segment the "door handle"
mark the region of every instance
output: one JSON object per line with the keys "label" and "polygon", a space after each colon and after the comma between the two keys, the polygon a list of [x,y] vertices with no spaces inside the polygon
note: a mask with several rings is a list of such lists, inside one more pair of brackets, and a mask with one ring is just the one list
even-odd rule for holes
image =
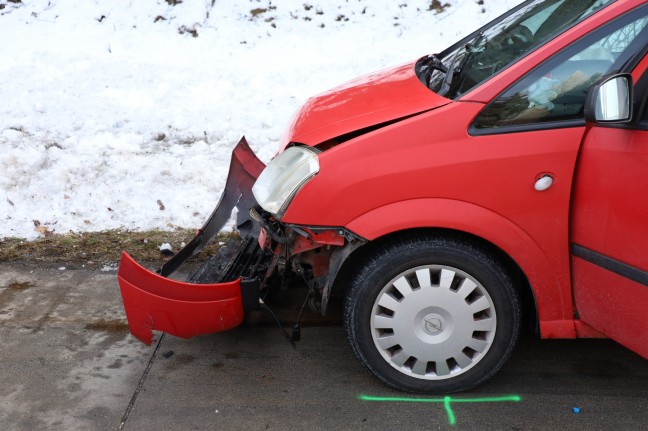
{"label": "door handle", "polygon": [[534,187],[536,191],[544,191],[548,189],[552,186],[553,182],[554,181],[552,176],[548,174],[545,174],[536,180]]}

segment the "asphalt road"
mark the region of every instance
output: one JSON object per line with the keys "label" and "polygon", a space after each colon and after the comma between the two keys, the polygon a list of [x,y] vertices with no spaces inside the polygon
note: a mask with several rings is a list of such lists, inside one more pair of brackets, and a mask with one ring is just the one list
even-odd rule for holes
{"label": "asphalt road", "polygon": [[312,316],[295,349],[287,342],[277,327],[257,322],[223,333],[184,340],[165,335],[157,345],[145,346],[128,334],[114,271],[60,270],[35,270],[0,264],[0,411],[2,430],[215,430],[411,430],[444,429],[471,430],[644,430],[648,421],[648,361],[608,340],[523,340],[503,370],[481,388],[448,397],[425,397],[389,390],[362,369],[347,346],[343,328],[329,321],[320,327]]}

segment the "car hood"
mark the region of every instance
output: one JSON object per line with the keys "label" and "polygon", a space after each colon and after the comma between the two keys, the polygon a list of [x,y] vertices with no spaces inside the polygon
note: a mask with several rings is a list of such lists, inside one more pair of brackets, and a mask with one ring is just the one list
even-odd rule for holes
{"label": "car hood", "polygon": [[442,106],[452,101],[429,90],[419,81],[414,72],[414,62],[404,65],[387,69],[357,78],[333,89],[309,99],[295,115],[291,124],[282,140],[282,147],[291,142],[297,142],[312,146],[337,137],[383,123],[393,121]]}

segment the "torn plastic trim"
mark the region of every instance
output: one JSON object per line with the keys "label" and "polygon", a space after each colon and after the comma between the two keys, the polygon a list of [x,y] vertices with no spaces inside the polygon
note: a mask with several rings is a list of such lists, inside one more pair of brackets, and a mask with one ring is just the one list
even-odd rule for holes
{"label": "torn plastic trim", "polygon": [[343,265],[352,253],[362,246],[366,244],[368,240],[343,227],[317,226],[311,226],[288,224],[282,224],[285,228],[299,234],[304,241],[296,240],[292,241],[290,250],[292,255],[294,255],[320,247],[325,246],[330,246],[335,247],[328,263],[328,270],[321,295],[320,314],[325,317],[333,285]]}
{"label": "torn plastic trim", "polygon": [[233,151],[228,175],[224,191],[218,204],[206,222],[193,239],[181,250],[164,264],[158,272],[165,277],[173,273],[190,257],[196,254],[205,247],[214,236],[220,231],[230,218],[234,207],[239,208],[237,221],[237,225],[242,235],[258,232],[258,227],[250,221],[249,213],[251,208],[258,205],[251,191],[252,186],[265,166],[257,157],[250,148],[245,138],[243,136]]}
{"label": "torn plastic trim", "polygon": [[315,242],[327,245],[336,245],[340,246],[344,245],[344,241],[353,242],[364,239],[354,233],[343,227],[316,226],[306,225],[285,224],[286,227]]}
{"label": "torn plastic trim", "polygon": [[339,272],[343,265],[352,253],[369,241],[354,234],[355,240],[348,242],[345,246],[335,250],[332,255],[329,264],[329,270],[322,293],[322,296],[320,308],[320,314],[325,317],[333,285]]}
{"label": "torn plastic trim", "polygon": [[239,274],[233,281],[201,284],[174,280],[169,278],[187,259],[200,251],[222,228],[230,218],[234,207],[239,209],[237,222],[241,231],[256,236],[259,227],[249,219],[249,210],[256,204],[250,188],[265,166],[252,151],[243,137],[233,151],[225,188],[218,205],[190,243],[168,261],[155,273],[141,266],[127,254],[123,253],[118,273],[119,285],[131,333],[146,344],[152,344],[154,329],[184,338],[228,330],[241,324],[246,310],[258,306],[259,284],[257,279],[241,279]]}
{"label": "torn plastic trim", "polygon": [[271,238],[278,243],[287,246],[294,242],[294,235],[290,234],[293,232],[315,243],[322,245],[344,246],[345,240],[351,242],[362,239],[362,238],[343,227],[300,225],[282,222],[270,213],[259,206],[256,206],[250,209],[250,217],[257,222],[266,233]]}

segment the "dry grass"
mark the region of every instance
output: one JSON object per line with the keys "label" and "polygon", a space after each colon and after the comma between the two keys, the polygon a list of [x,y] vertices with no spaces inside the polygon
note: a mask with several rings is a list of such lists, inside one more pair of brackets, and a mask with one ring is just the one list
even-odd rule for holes
{"label": "dry grass", "polygon": [[[134,232],[113,230],[101,232],[87,233],[52,234],[33,241],[27,241],[15,238],[0,238],[0,262],[9,262],[28,265],[40,264],[42,266],[59,266],[64,265],[71,268],[84,266],[92,268],[119,262],[122,251],[126,251],[138,261],[159,265],[170,257],[162,254],[159,248],[163,243],[170,243],[174,252],[180,251],[182,243],[187,243],[196,235],[194,230],[184,229],[173,231],[158,231]],[[237,235],[220,233],[210,245],[189,261],[199,262],[203,261],[219,247],[219,242],[224,242]]]}

